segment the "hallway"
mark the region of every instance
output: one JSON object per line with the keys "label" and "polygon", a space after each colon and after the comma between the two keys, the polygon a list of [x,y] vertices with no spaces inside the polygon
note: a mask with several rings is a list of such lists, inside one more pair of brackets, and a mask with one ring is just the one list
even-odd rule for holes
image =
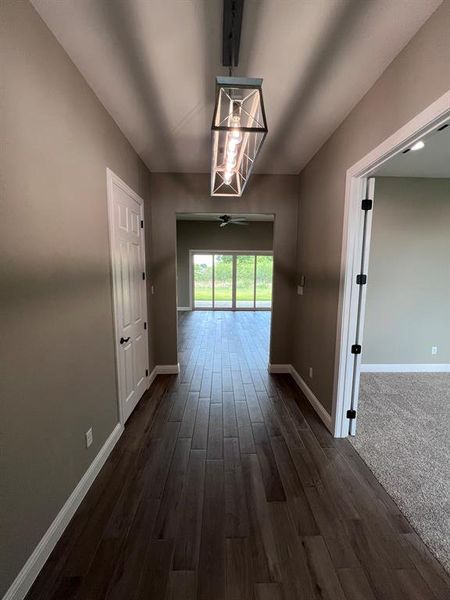
{"label": "hallway", "polygon": [[138,599],[267,600],[316,599],[343,600],[449,599],[447,577],[347,440],[332,439],[288,375],[269,376],[267,370],[270,312],[183,312],[179,319],[180,376],[159,376],[131,416],[124,433],[29,593],[28,600],[134,600]]}

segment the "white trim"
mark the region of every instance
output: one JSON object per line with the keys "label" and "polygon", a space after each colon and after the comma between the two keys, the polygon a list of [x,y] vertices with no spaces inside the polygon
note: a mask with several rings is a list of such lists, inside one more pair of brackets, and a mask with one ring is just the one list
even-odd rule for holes
{"label": "white trim", "polygon": [[[108,232],[109,239],[110,259],[112,279],[113,315],[113,321],[115,352],[115,365],[117,397],[118,410],[120,423],[124,424],[126,420],[121,397],[119,376],[120,354],[119,356],[120,348],[119,341],[121,334],[117,318],[119,302],[116,282],[119,278],[116,267],[113,225],[114,221],[113,190],[113,185],[120,187],[124,192],[130,196],[140,205],[141,211],[140,217],[144,222],[144,200],[110,169],[106,167],[107,185]],[[147,289],[146,284],[143,287],[144,311],[148,325],[146,330],[142,333],[147,341],[145,345],[146,351],[146,362],[148,365],[149,357],[149,333],[150,325],[148,322],[148,312]],[[142,269],[145,274],[146,272],[145,226],[140,232],[144,250],[142,254]],[[146,388],[148,388],[150,384],[147,379]]]}
{"label": "white trim", "polygon": [[276,374],[280,374],[287,373],[291,374],[291,365],[289,364],[270,364],[269,362],[268,369],[269,373]]}
{"label": "white trim", "polygon": [[164,374],[179,374],[180,372],[180,367],[179,363],[174,365],[167,364],[169,365],[156,365],[153,371],[155,375]]}
{"label": "white trim", "polygon": [[45,563],[88,491],[123,432],[123,425],[118,423],[85,473],[30,556],[2,600],[23,600]]}
{"label": "white trim", "polygon": [[439,372],[450,372],[450,364],[415,364],[417,363],[409,364],[390,364],[361,364],[361,372],[368,373],[380,373],[384,372],[389,373],[400,373]]}
{"label": "white trim", "polygon": [[292,365],[290,365],[291,369],[290,373],[292,377],[298,386],[306,397],[317,414],[330,432],[333,433],[332,420],[331,416],[326,410],[303,379]]}
{"label": "white trim", "polygon": [[296,370],[292,364],[269,364],[268,369],[269,373],[276,374],[290,374],[297,385],[306,397],[313,408],[330,432],[333,433],[332,421],[331,416],[326,410],[303,379]]}
{"label": "white trim", "polygon": [[[356,314],[357,308],[356,295],[358,286],[354,285],[355,269],[359,259],[361,220],[360,202],[362,197],[364,179],[390,158],[408,147],[419,138],[434,130],[446,121],[450,114],[450,91],[448,91],[396,132],[347,170],[346,179],[344,220],[342,246],[338,311],[338,325],[336,335],[336,345],[332,420],[335,437],[346,437],[350,431],[346,412],[350,406],[353,382],[353,364],[354,356],[350,352],[350,347],[356,336],[357,319]],[[367,252],[366,260],[370,259]],[[368,233],[370,237],[370,223]]]}
{"label": "white trim", "polygon": [[192,309],[189,305],[188,307],[177,307],[177,311],[183,312],[184,311],[192,311]]}
{"label": "white trim", "polygon": [[155,366],[148,377],[147,388],[148,390],[154,381],[158,373],[157,372],[156,368]]}

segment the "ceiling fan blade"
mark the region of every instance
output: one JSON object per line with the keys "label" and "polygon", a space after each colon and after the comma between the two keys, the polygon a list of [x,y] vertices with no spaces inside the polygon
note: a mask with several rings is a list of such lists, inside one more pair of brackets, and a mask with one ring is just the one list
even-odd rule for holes
{"label": "ceiling fan blade", "polygon": [[225,227],[228,223],[228,221],[224,222],[223,222],[218,226],[222,227]]}
{"label": "ceiling fan blade", "polygon": [[248,224],[248,222],[244,221],[231,221],[229,222],[236,225],[247,226]]}

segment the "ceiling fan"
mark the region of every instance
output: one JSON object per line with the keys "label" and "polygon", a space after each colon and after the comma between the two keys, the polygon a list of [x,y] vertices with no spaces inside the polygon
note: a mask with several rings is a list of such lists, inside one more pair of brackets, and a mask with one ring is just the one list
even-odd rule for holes
{"label": "ceiling fan", "polygon": [[218,219],[221,223],[220,222],[220,227],[224,227],[229,224],[242,225],[247,225],[247,219],[244,217],[237,217],[233,218],[232,216],[228,215],[223,215],[218,217]]}

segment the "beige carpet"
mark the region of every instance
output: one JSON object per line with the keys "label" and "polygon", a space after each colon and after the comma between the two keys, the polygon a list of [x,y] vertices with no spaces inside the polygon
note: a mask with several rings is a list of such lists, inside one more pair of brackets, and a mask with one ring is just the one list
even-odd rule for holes
{"label": "beige carpet", "polygon": [[398,505],[403,513],[446,570],[450,573],[450,373],[366,373],[361,375],[361,387],[358,414],[357,434],[350,441]]}

